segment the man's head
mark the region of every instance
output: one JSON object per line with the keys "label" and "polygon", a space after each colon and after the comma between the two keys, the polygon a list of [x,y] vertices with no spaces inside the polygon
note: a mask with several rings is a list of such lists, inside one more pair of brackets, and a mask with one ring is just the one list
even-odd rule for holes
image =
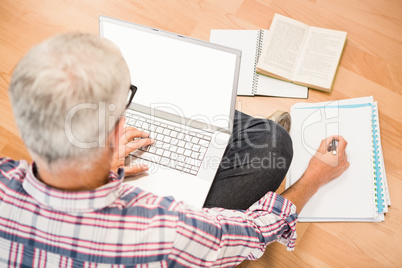
{"label": "man's head", "polygon": [[92,159],[107,146],[109,134],[113,129],[117,120],[124,111],[130,84],[130,76],[128,68],[118,48],[108,40],[89,34],[70,34],[58,35],[39,44],[31,49],[21,60],[15,68],[9,90],[15,118],[23,139],[29,151],[49,164],[84,159]]}

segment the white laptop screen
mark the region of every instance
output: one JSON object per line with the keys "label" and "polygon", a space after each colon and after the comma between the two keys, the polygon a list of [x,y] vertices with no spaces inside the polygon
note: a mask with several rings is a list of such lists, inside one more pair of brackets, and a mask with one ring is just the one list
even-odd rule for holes
{"label": "white laptop screen", "polygon": [[127,63],[130,70],[132,84],[136,85],[138,89],[133,102],[192,119],[201,121],[218,127],[227,129],[231,123],[229,118],[233,100],[234,85],[236,70],[236,54],[212,48],[204,44],[200,45],[193,39],[182,37],[168,33],[134,25],[124,23],[119,21],[115,23],[101,20],[101,35],[115,43],[120,49]]}

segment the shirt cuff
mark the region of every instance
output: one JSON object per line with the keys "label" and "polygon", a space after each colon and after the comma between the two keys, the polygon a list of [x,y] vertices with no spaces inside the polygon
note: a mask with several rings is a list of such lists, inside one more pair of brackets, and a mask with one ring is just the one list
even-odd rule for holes
{"label": "shirt cuff", "polygon": [[298,219],[298,215],[296,211],[296,206],[292,202],[285,198],[280,195],[273,192],[268,192],[266,195],[254,204],[247,210],[250,212],[263,211],[277,216],[284,222],[283,233],[276,238],[276,241],[286,246],[288,251],[293,251],[295,246],[295,242],[297,237],[296,230],[296,226]]}

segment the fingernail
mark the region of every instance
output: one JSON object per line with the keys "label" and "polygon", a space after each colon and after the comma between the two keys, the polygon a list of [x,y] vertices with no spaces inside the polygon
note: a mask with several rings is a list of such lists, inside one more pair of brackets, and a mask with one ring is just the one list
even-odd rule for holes
{"label": "fingernail", "polygon": [[142,166],[143,171],[145,171],[149,170],[149,167],[145,165]]}

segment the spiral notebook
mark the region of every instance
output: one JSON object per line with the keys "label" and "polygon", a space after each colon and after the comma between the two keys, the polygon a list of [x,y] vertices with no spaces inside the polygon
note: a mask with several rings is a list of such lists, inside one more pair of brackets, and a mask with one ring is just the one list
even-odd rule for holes
{"label": "spiral notebook", "polygon": [[299,220],[304,222],[325,221],[370,221],[375,222],[384,221],[384,214],[389,211],[387,207],[391,204],[389,194],[381,144],[380,129],[378,117],[378,106],[371,96],[330,102],[314,103],[298,103],[291,107],[292,127],[290,134],[293,140],[294,156],[287,177],[286,184],[287,188],[298,180],[306,169],[310,159],[315,153],[322,139],[332,135],[342,135],[348,143],[346,151],[350,167],[341,176],[322,187],[307,203],[299,215]]}
{"label": "spiral notebook", "polygon": [[239,82],[237,95],[250,96],[258,95],[267,96],[298,98],[308,98],[308,87],[298,85],[262,75],[256,73],[256,67],[261,51],[265,36],[267,36],[268,30],[226,30],[216,29],[211,31],[210,36],[210,42],[234,48],[242,51]]}

